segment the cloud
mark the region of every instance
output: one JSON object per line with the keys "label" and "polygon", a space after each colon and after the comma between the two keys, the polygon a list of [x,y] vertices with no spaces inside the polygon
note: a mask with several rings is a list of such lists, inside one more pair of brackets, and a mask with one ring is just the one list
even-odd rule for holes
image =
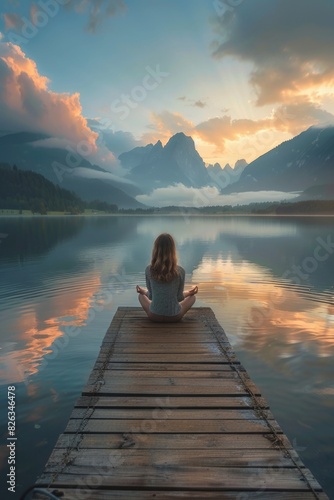
{"label": "cloud", "polygon": [[207,106],[207,105],[204,101],[198,100],[194,102],[194,106],[196,107],[203,108]]}
{"label": "cloud", "polygon": [[132,182],[125,178],[115,174],[111,172],[102,172],[87,168],[83,167],[79,167],[74,169],[73,170],[73,175],[81,178],[83,177],[91,179],[97,179],[111,182],[116,181],[117,183],[129,186],[129,185],[134,186],[133,182]]}
{"label": "cloud", "polygon": [[136,200],[149,206],[163,207],[170,206],[203,207],[205,206],[228,205],[248,204],[254,202],[287,200],[295,198],[298,194],[294,193],[290,193],[271,191],[262,191],[254,192],[234,193],[227,195],[220,194],[218,188],[209,186],[201,188],[195,188],[187,187],[180,183],[163,188],[157,188],[149,194],[137,195]]}
{"label": "cloud", "polygon": [[26,56],[19,46],[8,43],[0,42],[0,130],[23,131],[29,131],[40,132],[60,138],[64,138],[76,145],[84,141],[92,153],[96,153],[96,141],[98,134],[90,129],[85,118],[83,117],[79,94],[55,93],[48,89],[49,80],[44,76],[40,75],[35,62]]}
{"label": "cloud", "polygon": [[[116,175],[117,177],[125,175],[126,171],[122,167],[119,161],[116,159],[114,154],[103,144],[101,144],[97,140],[95,151],[92,151],[85,143],[81,143],[77,146],[67,139],[56,137],[47,138],[35,141],[29,144],[33,147],[49,149],[60,149],[67,150],[73,157],[76,164],[77,160],[81,164],[81,158],[87,159],[90,163],[98,165],[106,171]],[[68,166],[76,171],[79,171],[79,167],[72,167],[70,161]]]}
{"label": "cloud", "polygon": [[145,143],[151,142],[155,142],[159,140],[165,141],[169,139],[173,135],[179,132],[183,132],[186,134],[191,134],[194,129],[194,124],[188,120],[179,113],[174,112],[164,111],[160,113],[151,113],[151,122],[148,128],[154,131],[143,134],[142,139]]}
{"label": "cloud", "polygon": [[182,101],[189,103],[189,105],[200,108],[203,108],[207,106],[207,104],[205,101],[198,99],[199,100],[190,99],[185,96],[181,96],[176,99]]}
{"label": "cloud", "polygon": [[130,132],[120,131],[114,131],[111,127],[111,123],[108,121],[104,122],[103,119],[96,118],[98,119],[88,119],[88,125],[95,131],[99,134],[99,144],[104,144],[117,158],[122,152],[127,152],[136,147],[147,145],[142,141],[136,140],[134,136]]}
{"label": "cloud", "polygon": [[200,123],[194,128],[198,136],[207,143],[213,144],[223,152],[225,148],[225,144],[227,140],[233,141],[245,136],[252,135],[261,130],[264,130],[270,126],[271,120],[267,119],[256,121],[248,119],[238,119],[234,120],[229,116],[225,115],[222,117],[216,117]]}
{"label": "cloud", "polygon": [[86,30],[91,33],[95,33],[107,18],[113,17],[126,11],[127,7],[124,0],[70,0],[67,7],[73,7],[76,13],[85,13],[88,11],[89,20],[86,26]]}
{"label": "cloud", "polygon": [[23,22],[23,21],[19,15],[15,13],[5,13],[4,12],[3,17],[5,24],[5,31],[11,30],[20,31],[24,23]]}
{"label": "cloud", "polygon": [[117,156],[125,152],[127,152],[137,147],[142,146],[147,146],[143,141],[137,141],[134,137],[130,132],[120,131],[112,131],[106,130],[101,133],[103,133],[103,141],[107,148],[111,151]]}
{"label": "cloud", "polygon": [[333,58],[334,32],[333,28],[334,4],[326,0],[263,0],[254,0],[250,2],[243,2],[236,8],[227,10],[222,16],[215,17],[214,28],[217,36],[212,54],[217,59],[231,56],[254,65],[250,75],[250,82],[257,93],[257,105],[263,105],[273,103],[292,101],[296,95],[305,94],[309,90],[324,85],[332,85],[334,81],[334,62]]}
{"label": "cloud", "polygon": [[278,131],[287,132],[295,135],[313,125],[325,126],[330,124],[334,126],[334,116],[330,113],[322,109],[318,104],[313,103],[306,98],[299,98],[301,99],[296,98],[295,103],[289,104],[284,104],[278,107],[273,111],[271,119],[271,127]]}
{"label": "cloud", "polygon": [[[89,33],[96,33],[97,31],[107,19],[121,14],[127,10],[127,6],[125,0],[69,0],[63,2],[59,2],[60,6],[64,5],[68,11],[72,10],[78,14],[88,14],[88,21],[85,28]],[[5,31],[13,30],[20,33],[27,20],[14,12],[9,12],[2,14],[5,24]],[[41,10],[37,3],[31,2],[30,5],[30,20],[35,26],[36,22],[36,16]],[[14,8],[19,8],[22,3],[18,1],[12,2]],[[51,0],[55,3],[58,1]]]}

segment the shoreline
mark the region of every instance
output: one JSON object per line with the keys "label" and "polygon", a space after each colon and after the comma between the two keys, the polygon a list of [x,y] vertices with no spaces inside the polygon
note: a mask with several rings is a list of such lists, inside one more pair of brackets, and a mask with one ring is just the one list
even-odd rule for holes
{"label": "shoreline", "polygon": [[87,217],[164,217],[179,217],[183,218],[196,217],[273,217],[278,218],[301,217],[334,217],[334,214],[303,214],[299,213],[293,214],[265,214],[243,213],[218,213],[214,214],[200,213],[153,213],[149,214],[141,213],[138,214],[134,213],[86,214],[55,214],[49,213],[51,214],[0,214],[0,218],[24,218],[22,219],[31,218],[49,218],[62,217],[66,218]]}

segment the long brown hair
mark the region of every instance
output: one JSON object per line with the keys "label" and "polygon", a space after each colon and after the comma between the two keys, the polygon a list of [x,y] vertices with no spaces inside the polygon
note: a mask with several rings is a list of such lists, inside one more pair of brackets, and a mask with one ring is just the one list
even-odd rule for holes
{"label": "long brown hair", "polygon": [[153,246],[151,264],[150,268],[151,276],[158,281],[165,282],[169,282],[178,275],[176,247],[173,237],[167,233],[161,233],[156,239]]}

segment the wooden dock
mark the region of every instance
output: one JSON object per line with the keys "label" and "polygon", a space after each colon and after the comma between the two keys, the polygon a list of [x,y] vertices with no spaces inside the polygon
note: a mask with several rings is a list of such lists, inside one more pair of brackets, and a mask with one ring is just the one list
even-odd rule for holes
{"label": "wooden dock", "polygon": [[150,322],[140,308],[124,307],[118,309],[103,341],[99,355],[81,396],[77,402],[64,432],[60,437],[37,483],[39,487],[63,493],[62,499],[126,500],[131,499],[234,499],[307,500],[317,498],[323,500],[328,498],[310,472],[304,465],[275,420],[265,400],[236,357],[223,330],[210,308],[193,308],[179,324],[155,324]]}

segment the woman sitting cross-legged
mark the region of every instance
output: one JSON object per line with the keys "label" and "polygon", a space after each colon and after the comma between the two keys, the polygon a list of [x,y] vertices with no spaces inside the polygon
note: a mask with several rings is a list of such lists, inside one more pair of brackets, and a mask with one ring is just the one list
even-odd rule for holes
{"label": "woman sitting cross-legged", "polygon": [[196,299],[195,295],[198,291],[197,285],[184,293],[185,270],[177,264],[177,259],[175,243],[173,238],[170,234],[164,233],[157,237],[154,243],[152,254],[151,264],[146,268],[145,273],[147,290],[144,289],[137,285],[136,289],[139,294],[139,301],[151,321],[156,322],[177,322],[181,320],[184,315],[194,304]]}

